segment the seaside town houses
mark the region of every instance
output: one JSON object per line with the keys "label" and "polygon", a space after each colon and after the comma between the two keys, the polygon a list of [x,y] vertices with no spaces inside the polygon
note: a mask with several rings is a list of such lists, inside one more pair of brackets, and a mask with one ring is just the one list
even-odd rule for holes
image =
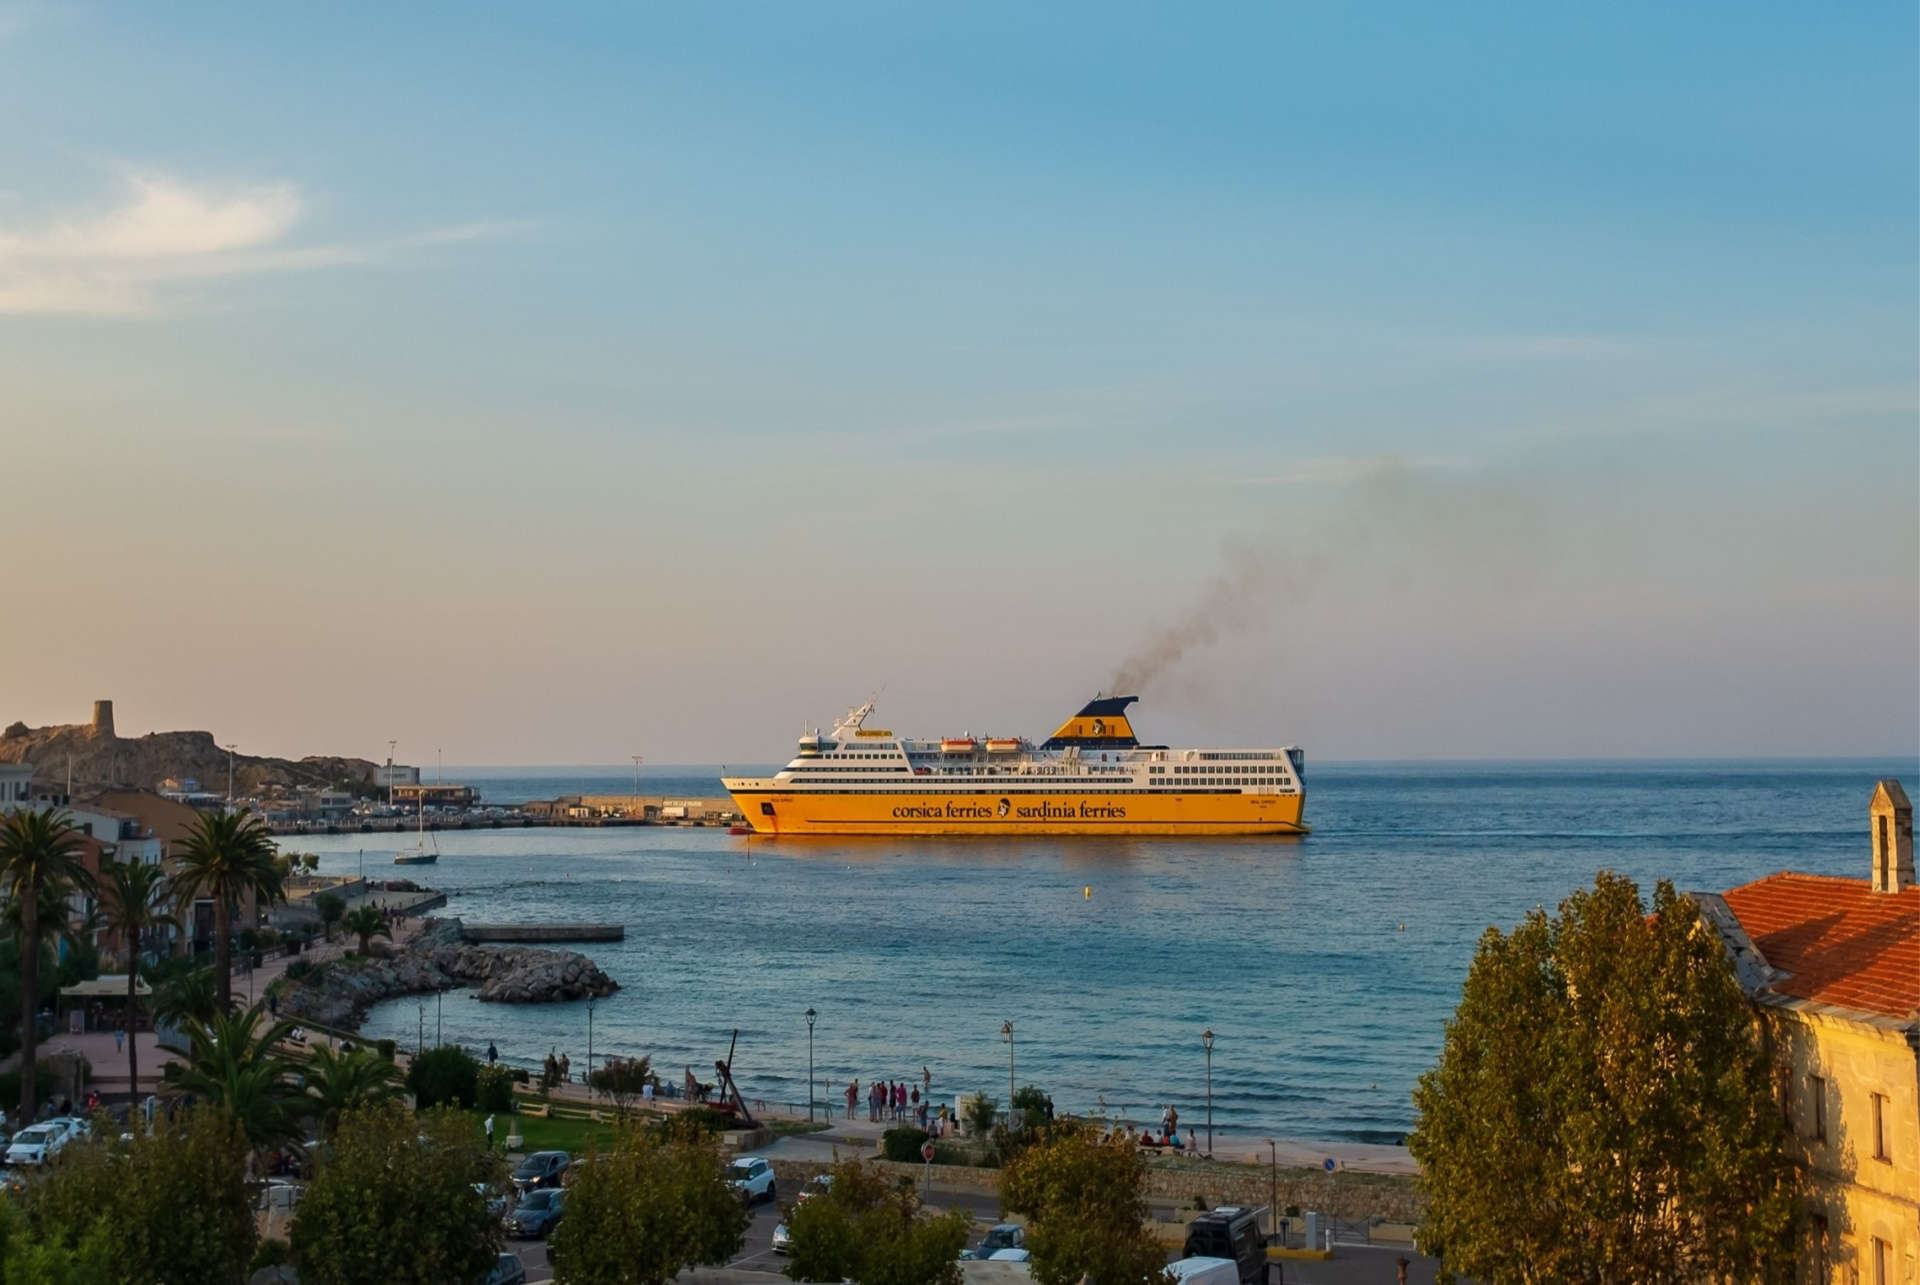
{"label": "seaside town houses", "polygon": [[1913,1285],[1920,1280],[1920,889],[1915,880],[1911,806],[1898,781],[1882,780],[1869,804],[1871,877],[1862,879],[1780,872],[1719,894],[1693,894],[1707,922],[1726,943],[1742,986],[1784,1056],[1781,1105],[1808,1176],[1808,1208],[1799,1279],[1848,1285]]}

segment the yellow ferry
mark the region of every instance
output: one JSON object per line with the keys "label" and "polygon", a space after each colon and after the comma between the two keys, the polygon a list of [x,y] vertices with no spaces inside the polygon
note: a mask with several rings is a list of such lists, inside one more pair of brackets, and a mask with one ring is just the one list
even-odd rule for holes
{"label": "yellow ferry", "polygon": [[950,737],[916,741],[865,726],[873,701],[852,710],[824,735],[815,731],[801,737],[793,760],[770,778],[725,777],[722,782],[758,834],[770,835],[1304,835],[1304,755],[1296,746],[1261,749],[1191,749],[1139,744],[1125,712],[1136,697],[1097,697],[1038,746],[1021,737]]}

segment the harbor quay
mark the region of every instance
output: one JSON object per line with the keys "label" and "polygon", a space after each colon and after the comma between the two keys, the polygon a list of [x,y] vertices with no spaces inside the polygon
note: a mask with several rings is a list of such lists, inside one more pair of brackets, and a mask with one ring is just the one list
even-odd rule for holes
{"label": "harbor quay", "polygon": [[736,825],[744,820],[730,798],[578,794],[503,806],[486,805],[476,797],[466,803],[441,805],[421,814],[366,810],[318,816],[267,815],[271,833],[283,837],[303,834],[408,833],[418,828],[433,832],[537,828],[654,826],[721,827]]}

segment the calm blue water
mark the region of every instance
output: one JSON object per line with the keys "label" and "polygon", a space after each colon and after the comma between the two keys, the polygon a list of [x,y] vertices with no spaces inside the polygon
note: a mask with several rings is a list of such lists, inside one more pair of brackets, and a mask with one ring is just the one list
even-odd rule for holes
{"label": "calm blue water", "polygon": [[[808,1006],[816,1008],[815,1073],[838,1091],[850,1077],[912,1078],[930,1066],[937,1095],[981,1088],[1005,1100],[1008,1065],[1000,1024],[1013,1021],[1017,1080],[1044,1085],[1062,1108],[1127,1107],[1140,1120],[1171,1099],[1190,1123],[1204,1119],[1203,1027],[1217,1032],[1211,1068],[1217,1129],[1311,1139],[1395,1141],[1411,1127],[1410,1087],[1435,1057],[1478,935],[1581,887],[1600,868],[1715,891],[1783,868],[1866,876],[1866,803],[1878,776],[1920,777],[1915,762],[1309,765],[1307,815],[1316,832],[1303,840],[767,841],[675,828],[445,833],[431,882],[451,892],[450,912],[474,919],[594,919],[626,922],[624,943],[584,948],[625,988],[593,1011],[595,1053],[651,1054],[663,1073],[710,1066],[739,1026],[738,1072],[752,1096],[805,1102]],[[506,1008],[454,993],[443,1004],[445,1038],[531,1065],[554,1046],[584,1064],[587,1005]],[[563,776],[550,771],[464,770],[494,800],[632,788],[632,772],[609,767]],[[717,796],[718,781],[696,769],[649,769],[643,792]],[[413,1000],[377,1008],[366,1032],[413,1042],[419,1015]],[[324,855],[323,870],[351,870],[370,835],[297,840]],[[368,871],[389,861],[389,844],[367,852]],[[427,1000],[426,1037],[434,1038],[435,1004]]]}

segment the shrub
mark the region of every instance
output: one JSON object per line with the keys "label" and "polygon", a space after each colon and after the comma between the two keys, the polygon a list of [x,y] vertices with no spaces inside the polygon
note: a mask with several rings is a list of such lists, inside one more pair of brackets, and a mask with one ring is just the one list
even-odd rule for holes
{"label": "shrub", "polygon": [[977,1095],[966,1104],[964,1115],[965,1121],[970,1131],[976,1136],[984,1138],[989,1135],[998,1116],[998,1099],[984,1095]]}
{"label": "shrub", "polygon": [[263,1269],[279,1266],[291,1262],[291,1250],[288,1242],[278,1238],[266,1238],[259,1242],[248,1268],[250,1275]]}
{"label": "shrub", "polygon": [[481,1109],[490,1112],[512,1112],[514,1108],[513,1087],[513,1075],[510,1068],[494,1063],[483,1067],[479,1070],[476,1083],[476,1104]]}
{"label": "shrub", "polygon": [[660,1121],[661,1125],[672,1124],[706,1134],[711,1134],[735,1128],[738,1122],[732,1114],[707,1107],[693,1107]]}
{"label": "shrub", "polygon": [[396,1056],[397,1048],[396,1042],[389,1038],[378,1039],[375,1046],[379,1055],[388,1062],[394,1061]]}
{"label": "shrub", "polygon": [[930,1135],[917,1127],[905,1126],[886,1129],[882,1139],[882,1153],[888,1161],[903,1163],[921,1163],[921,1148]]}
{"label": "shrub", "polygon": [[444,1103],[457,1105],[464,1109],[472,1109],[475,1104],[479,1063],[473,1056],[457,1046],[443,1045],[426,1051],[411,1062],[406,1079],[408,1089],[414,1093],[418,1107],[423,1110]]}
{"label": "shrub", "polygon": [[1011,1098],[1011,1110],[1024,1113],[1024,1122],[1029,1126],[1045,1121],[1047,1114],[1047,1094],[1037,1086],[1029,1084],[1020,1088]]}
{"label": "shrub", "polygon": [[302,958],[295,958],[288,963],[284,973],[285,978],[291,981],[298,981],[308,976],[313,970],[312,961]]}

